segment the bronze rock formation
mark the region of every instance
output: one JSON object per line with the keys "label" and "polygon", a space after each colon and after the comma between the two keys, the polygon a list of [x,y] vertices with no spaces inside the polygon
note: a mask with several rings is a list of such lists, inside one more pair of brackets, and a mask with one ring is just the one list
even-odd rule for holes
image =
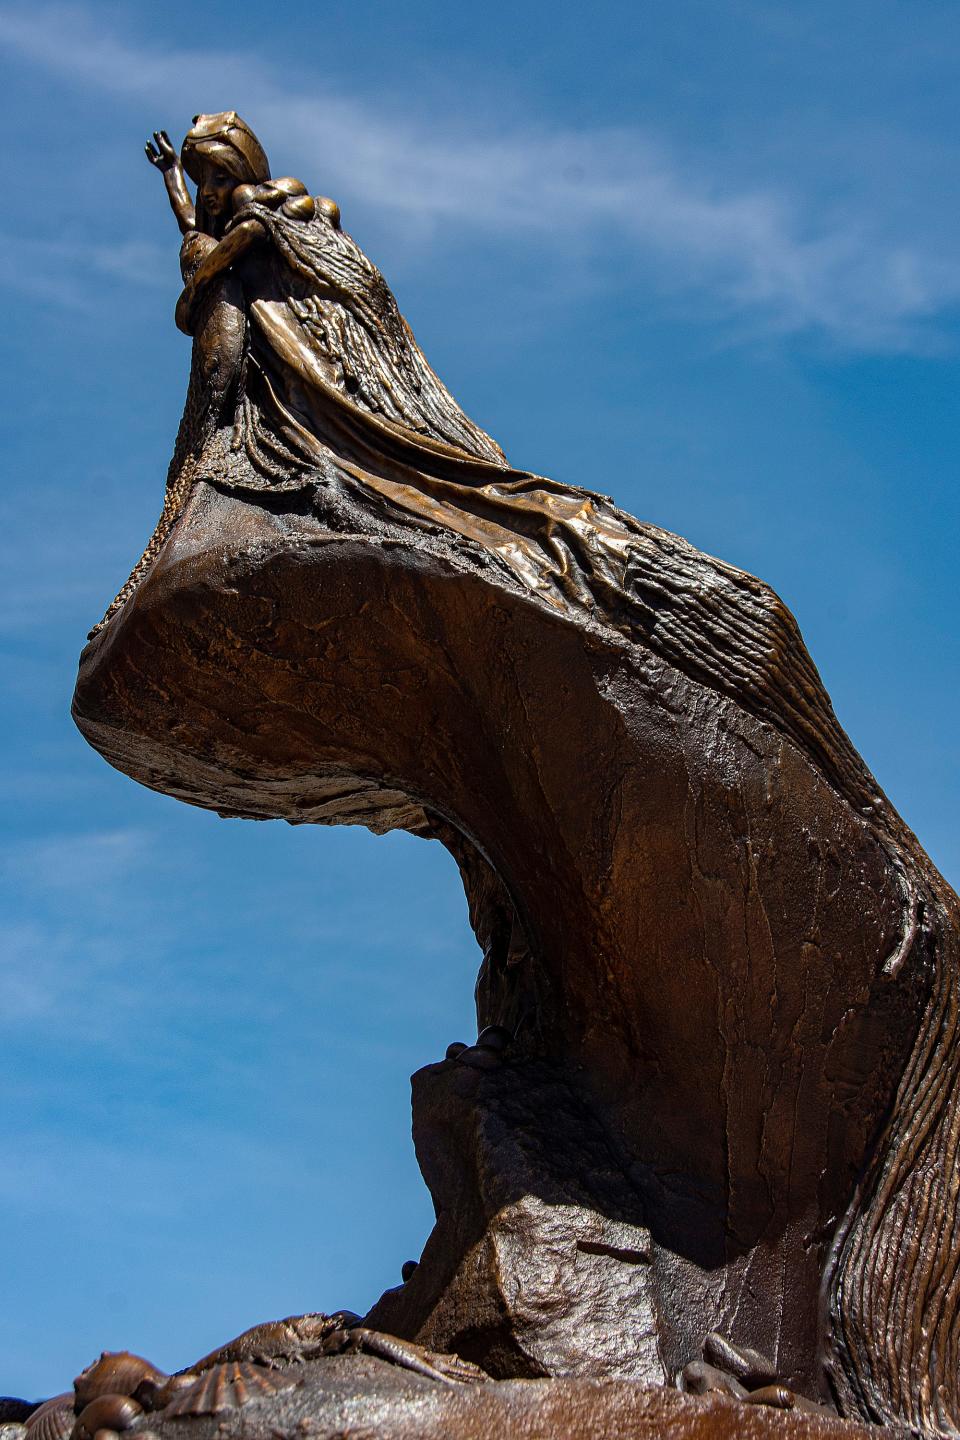
{"label": "bronze rock formation", "polygon": [[464,416],[426,364],[381,277],[325,206],[289,211],[297,186],[246,173],[236,117],[202,117],[188,158],[236,144],[234,218],[216,227],[198,270],[188,243],[180,321],[195,331],[192,383],[159,534],[82,658],[73,712],[83,735],[113,764],[146,785],[226,815],[402,829],[445,843],[458,861],[482,958],[477,1020],[510,1043],[475,1046],[415,1076],[414,1121],[418,1154],[438,1207],[437,1228],[407,1286],[381,1300],[367,1323],[475,1361],[497,1379],[564,1376],[670,1386],[703,1357],[705,1339],[770,1358],[777,1381],[848,1416],[955,1435],[960,1429],[960,1302],[957,899],[890,805],[841,730],[791,615],[763,583],[619,512],[607,499],[509,469],[497,446]]}

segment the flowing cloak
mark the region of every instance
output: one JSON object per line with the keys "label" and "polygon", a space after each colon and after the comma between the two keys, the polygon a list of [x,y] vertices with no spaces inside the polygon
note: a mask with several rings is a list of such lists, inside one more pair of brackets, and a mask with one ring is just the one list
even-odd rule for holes
{"label": "flowing cloak", "polygon": [[[426,361],[379,270],[320,207],[309,221],[251,202],[233,223],[255,218],[267,233],[254,262],[217,284],[195,309],[194,359],[187,403],[168,477],[164,513],[142,559],[105,618],[122,606],[154,559],[195,484],[202,480],[227,491],[306,491],[325,526],[353,533],[420,530],[426,538],[437,533],[472,567],[496,566],[498,578],[536,603],[561,612],[573,605],[593,624],[641,646],[767,721],[801,748],[858,810],[879,820],[887,806],[838,721],[790,612],[771,589],[753,576],[699,552],[678,536],[631,518],[604,496],[510,468],[499,446],[465,415]],[[216,327],[228,309],[240,310],[243,341],[226,412],[211,413],[208,385],[198,358],[202,327]]]}

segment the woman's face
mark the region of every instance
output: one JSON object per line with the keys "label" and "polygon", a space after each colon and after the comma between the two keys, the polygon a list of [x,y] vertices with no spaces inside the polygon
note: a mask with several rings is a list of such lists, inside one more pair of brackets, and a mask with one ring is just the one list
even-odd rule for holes
{"label": "woman's face", "polygon": [[207,162],[203,165],[199,187],[199,199],[207,215],[215,219],[221,219],[230,213],[232,194],[238,183],[235,177],[213,163]]}

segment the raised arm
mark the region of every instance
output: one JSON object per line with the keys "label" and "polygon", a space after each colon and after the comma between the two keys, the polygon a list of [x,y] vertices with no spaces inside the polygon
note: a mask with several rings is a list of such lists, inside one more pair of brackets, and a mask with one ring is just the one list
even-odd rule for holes
{"label": "raised arm", "polygon": [[204,287],[226,270],[246,251],[264,238],[265,230],[258,220],[250,218],[235,225],[200,264],[196,272],[183,290],[176,308],[176,324],[184,333],[192,334],[192,314],[193,308]]}
{"label": "raised arm", "polygon": [[162,130],[153,133],[153,140],[145,143],[145,154],[150,163],[163,174],[170,204],[182,234],[195,227],[195,210],[187,187],[182,165],[166,132]]}

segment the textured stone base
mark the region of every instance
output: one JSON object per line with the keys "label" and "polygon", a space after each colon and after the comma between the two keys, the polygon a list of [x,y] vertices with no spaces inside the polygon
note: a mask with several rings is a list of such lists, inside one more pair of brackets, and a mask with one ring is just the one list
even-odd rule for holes
{"label": "textured stone base", "polygon": [[657,1341],[651,1274],[651,1237],[642,1223],[643,1201],[603,1130],[562,1074],[544,1061],[515,1062],[492,1051],[472,1050],[465,1057],[426,1067],[413,1077],[413,1131],[419,1164],[432,1194],[437,1222],[410,1281],[385,1294],[364,1321],[371,1328],[471,1360],[499,1380],[563,1376],[596,1379],[626,1379],[661,1385],[667,1382]]}
{"label": "textured stone base", "polygon": [[894,1432],[813,1415],[742,1404],[719,1395],[692,1397],[673,1390],[626,1381],[527,1380],[461,1385],[438,1384],[369,1356],[327,1358],[295,1369],[300,1382],[295,1388],[236,1410],[213,1416],[164,1421],[158,1416],[144,1416],[137,1428],[148,1428],[164,1440],[344,1440],[523,1440],[882,1440]]}

